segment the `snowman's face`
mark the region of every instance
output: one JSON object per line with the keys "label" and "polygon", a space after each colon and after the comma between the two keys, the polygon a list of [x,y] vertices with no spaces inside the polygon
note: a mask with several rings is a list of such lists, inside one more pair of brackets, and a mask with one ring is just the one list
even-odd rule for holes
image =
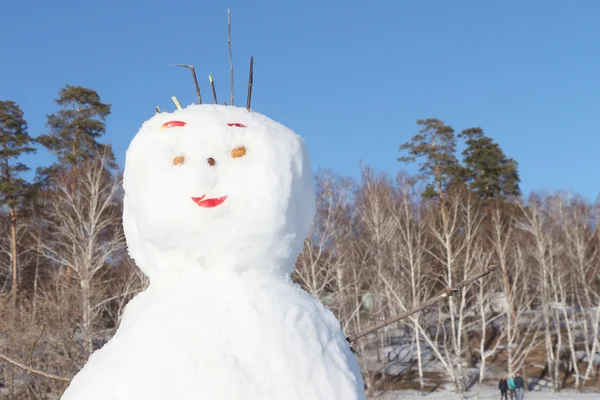
{"label": "snowman's face", "polygon": [[210,268],[219,268],[219,263],[230,266],[233,254],[242,259],[263,258],[265,252],[276,257],[297,257],[314,215],[314,195],[310,166],[303,140],[290,130],[262,115],[237,107],[213,105],[197,105],[171,113],[158,114],[144,124],[128,149],[124,176],[125,200],[125,224],[128,243],[133,256],[140,265],[143,244],[147,243],[165,253],[172,252]]}

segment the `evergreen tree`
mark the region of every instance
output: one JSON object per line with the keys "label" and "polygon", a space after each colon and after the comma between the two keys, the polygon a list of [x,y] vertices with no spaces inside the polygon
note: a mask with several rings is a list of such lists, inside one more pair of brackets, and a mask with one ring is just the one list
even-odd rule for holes
{"label": "evergreen tree", "polygon": [[464,130],[458,136],[466,139],[466,148],[463,152],[463,158],[465,178],[470,190],[484,200],[503,196],[508,197],[520,195],[518,165],[514,159],[506,157],[499,145],[490,138],[486,136],[481,128],[476,127]]}
{"label": "evergreen tree", "polygon": [[422,194],[426,199],[435,197],[443,199],[446,191],[454,185],[461,182],[463,170],[455,156],[456,141],[454,129],[440,120],[430,118],[423,120],[418,120],[417,124],[422,127],[417,134],[410,141],[400,145],[400,151],[408,151],[408,155],[400,157],[397,161],[408,163],[414,162],[419,158],[424,159],[420,165],[418,178],[427,182],[426,191]]}
{"label": "evergreen tree", "polygon": [[111,106],[102,102],[96,91],[79,86],[66,85],[59,93],[59,98],[55,100],[60,107],[59,111],[47,116],[47,126],[49,130],[48,134],[38,136],[37,141],[57,157],[57,162],[50,167],[38,170],[38,180],[43,181],[50,177],[71,174],[71,184],[75,186],[78,166],[86,160],[92,159],[99,154],[105,155],[112,163],[111,167],[115,167],[114,156],[110,145],[99,143],[98,139],[104,135],[106,130],[105,120],[110,113]]}
{"label": "evergreen tree", "polygon": [[[38,168],[37,178],[38,190],[52,187],[51,181],[58,178],[68,183],[72,193],[75,193],[78,182],[78,170],[85,162],[101,157],[107,161],[109,167],[116,168],[115,158],[110,145],[97,142],[106,132],[106,119],[110,113],[111,106],[102,102],[97,92],[93,90],[79,86],[67,85],[59,91],[59,97],[55,101],[60,107],[58,112],[48,115],[46,124],[49,129],[49,134],[38,136],[37,141],[57,157],[57,162],[46,168]],[[72,268],[67,266],[66,275],[68,281],[70,279]]]}
{"label": "evergreen tree", "polygon": [[28,184],[18,175],[30,169],[24,164],[16,160],[23,154],[35,152],[35,148],[31,146],[34,141],[27,133],[27,124],[22,111],[14,101],[0,101],[0,189],[0,204],[7,207],[10,220],[12,281],[11,286],[11,297],[14,305],[16,303],[18,290],[17,237],[16,238],[18,208],[25,196]]}

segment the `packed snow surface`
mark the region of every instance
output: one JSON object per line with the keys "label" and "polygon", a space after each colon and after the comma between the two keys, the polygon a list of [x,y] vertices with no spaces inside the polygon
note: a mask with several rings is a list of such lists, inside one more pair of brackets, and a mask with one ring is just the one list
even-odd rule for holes
{"label": "packed snow surface", "polygon": [[94,353],[63,395],[63,399],[107,400],[144,399],[344,400],[365,399],[360,370],[335,317],[314,298],[291,281],[290,276],[315,212],[315,198],[309,159],[303,139],[287,128],[260,114],[231,106],[195,105],[175,112],[157,114],[143,125],[128,149],[124,177],[124,227],[130,254],[137,264],[150,278],[150,286],[128,303],[117,333],[104,347]]}
{"label": "packed snow surface", "polygon": [[[374,399],[381,400],[458,400],[462,399],[483,400],[493,400],[500,399],[500,393],[498,389],[493,387],[483,386],[479,391],[475,388],[468,392],[462,398],[459,394],[446,391],[442,391],[430,393],[424,393],[410,390],[402,391],[391,391],[377,395]],[[600,399],[600,393],[581,393],[574,390],[564,390],[557,393],[546,391],[524,391],[524,400],[596,400]]]}

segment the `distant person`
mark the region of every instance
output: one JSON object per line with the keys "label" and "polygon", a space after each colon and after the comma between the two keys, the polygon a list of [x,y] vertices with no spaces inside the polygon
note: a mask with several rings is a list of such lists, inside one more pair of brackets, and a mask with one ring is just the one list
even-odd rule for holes
{"label": "distant person", "polygon": [[516,393],[516,400],[523,400],[524,398],[524,381],[519,372],[517,372],[514,381]]}
{"label": "distant person", "polygon": [[510,394],[511,400],[515,400],[516,398],[515,386],[514,379],[511,377],[509,377],[507,381]]}
{"label": "distant person", "polygon": [[501,393],[501,399],[508,400],[508,384],[507,379],[506,377],[502,377],[499,382],[499,386],[498,386]]}

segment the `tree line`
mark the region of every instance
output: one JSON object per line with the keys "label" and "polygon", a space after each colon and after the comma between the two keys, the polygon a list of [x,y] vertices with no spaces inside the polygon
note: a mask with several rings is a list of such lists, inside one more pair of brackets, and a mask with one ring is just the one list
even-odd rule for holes
{"label": "tree line", "polygon": [[[403,382],[427,389],[438,381],[450,381],[460,393],[483,384],[488,366],[499,368],[511,375],[520,370],[530,379],[543,379],[557,391],[568,385],[582,389],[600,385],[598,362],[600,347],[599,205],[577,196],[562,193],[534,194],[522,199],[517,162],[478,126],[456,133],[450,125],[438,119],[417,120],[418,132],[400,147],[399,163],[417,163],[419,171],[415,176],[378,174],[365,166],[359,179],[344,177],[325,169],[316,174],[317,214],[294,273],[295,281],[326,304],[337,316],[348,336],[423,302],[444,289],[485,269],[493,261],[500,266],[495,274],[456,293],[448,300],[354,343],[370,394]],[[128,257],[121,222],[122,205],[121,174],[110,145],[101,143],[110,109],[93,89],[66,85],[56,99],[58,111],[47,116],[47,132],[34,138],[29,135],[23,111],[13,101],[0,101],[0,218],[0,319],[0,354],[47,373],[72,378],[94,349],[103,345],[114,333],[126,302],[148,284],[145,278]],[[15,398],[58,398],[66,383],[29,373],[8,362],[0,362],[0,384]],[[56,157],[51,165],[38,168],[32,181],[21,178],[28,167],[19,160],[22,155],[35,152],[41,146]],[[462,139],[464,150],[458,155],[457,146]]]}
{"label": "tree line", "polygon": [[[25,116],[18,104],[9,100],[0,102],[0,235],[0,318],[3,322],[0,328],[0,354],[26,361],[27,367],[46,367],[47,371],[71,377],[92,352],[116,326],[123,306],[132,295],[144,287],[145,278],[128,259],[121,224],[122,213],[120,175],[111,146],[101,142],[112,106],[103,102],[96,91],[79,86],[65,85],[56,98],[57,111],[47,116],[47,132],[34,137],[29,134]],[[0,364],[0,387],[9,388],[9,398],[44,398],[61,389],[60,384],[27,374],[10,363]],[[22,162],[21,156],[35,152],[42,147],[54,156],[53,164],[36,168],[34,179],[27,181],[21,177],[31,168]]]}

